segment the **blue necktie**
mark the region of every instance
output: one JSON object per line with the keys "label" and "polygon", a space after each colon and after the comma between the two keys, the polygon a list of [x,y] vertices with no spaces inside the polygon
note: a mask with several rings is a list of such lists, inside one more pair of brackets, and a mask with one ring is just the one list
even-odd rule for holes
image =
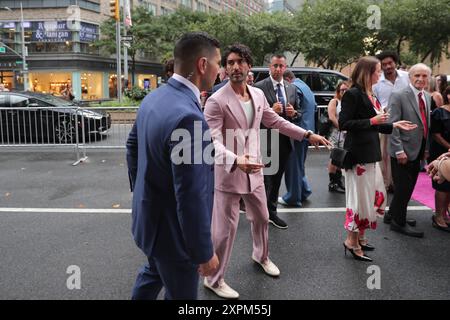
{"label": "blue necktie", "polygon": [[280,83],[278,83],[277,86],[277,92],[278,100],[282,105],[282,114],[280,115],[284,116],[286,112],[285,108],[286,106]]}

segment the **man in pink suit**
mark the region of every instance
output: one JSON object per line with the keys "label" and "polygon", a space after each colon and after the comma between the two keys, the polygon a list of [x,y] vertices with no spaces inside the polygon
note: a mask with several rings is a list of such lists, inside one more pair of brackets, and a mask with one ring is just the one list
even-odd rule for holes
{"label": "man in pink suit", "polygon": [[[237,299],[240,295],[225,283],[224,276],[229,260],[239,220],[239,201],[241,197],[245,202],[247,218],[251,221],[253,244],[252,260],[261,265],[266,274],[276,277],[281,273],[276,265],[268,257],[268,222],[269,216],[267,205],[262,169],[260,145],[260,124],[263,123],[267,128],[278,129],[281,133],[297,140],[309,139],[310,143],[316,146],[320,144],[328,146],[331,144],[325,138],[303,129],[283,119],[271,109],[262,90],[247,85],[246,80],[252,64],[251,50],[243,44],[235,44],[227,48],[224,55],[227,71],[230,81],[207,100],[205,108],[205,118],[210,128],[215,150],[215,190],[212,223],[212,234],[214,250],[219,258],[220,264],[215,274],[204,279],[204,285],[221,297],[231,299]],[[295,113],[293,109],[288,112]]]}

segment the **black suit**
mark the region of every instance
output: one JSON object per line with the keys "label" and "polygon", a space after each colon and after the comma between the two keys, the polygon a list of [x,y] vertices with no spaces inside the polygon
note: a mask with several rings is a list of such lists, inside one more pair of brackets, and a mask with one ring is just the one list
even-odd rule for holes
{"label": "black suit", "polygon": [[[277,214],[277,209],[278,195],[281,183],[282,177],[284,173],[287,161],[292,150],[292,146],[290,138],[280,133],[279,136],[279,146],[274,151],[271,147],[271,134],[269,129],[267,136],[267,146],[263,145],[261,147],[262,151],[267,150],[267,156],[271,157],[273,152],[278,152],[279,156],[279,166],[277,172],[272,175],[264,175],[264,181],[266,192],[269,215],[272,216]],[[270,77],[267,78],[253,85],[263,91],[268,102],[271,107],[278,101],[276,95],[275,89]],[[286,97],[286,104],[289,102],[300,115],[299,105],[295,87],[284,80],[285,95]],[[283,115],[279,115],[290,121],[293,119]],[[267,129],[262,124],[260,129]]]}
{"label": "black suit", "polygon": [[369,119],[377,115],[377,114],[370,100],[360,87],[356,86],[348,90],[344,95],[342,99],[342,108],[339,117],[339,126],[341,130],[347,131],[344,148],[349,152],[344,165],[345,169],[351,169],[354,165],[359,164],[374,163],[382,160],[380,146],[379,133],[390,134],[393,129],[393,124],[387,124],[372,126]]}

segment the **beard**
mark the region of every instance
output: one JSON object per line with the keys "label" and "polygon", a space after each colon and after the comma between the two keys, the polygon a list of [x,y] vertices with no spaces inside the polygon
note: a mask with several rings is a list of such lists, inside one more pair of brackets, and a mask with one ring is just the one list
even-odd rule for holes
{"label": "beard", "polygon": [[245,81],[246,81],[247,75],[247,73],[235,73],[230,75],[229,78],[232,83],[241,83]]}

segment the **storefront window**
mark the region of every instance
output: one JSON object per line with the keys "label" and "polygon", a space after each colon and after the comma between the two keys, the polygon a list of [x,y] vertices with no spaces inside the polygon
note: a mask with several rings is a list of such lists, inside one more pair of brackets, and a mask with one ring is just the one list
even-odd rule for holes
{"label": "storefront window", "polygon": [[95,100],[103,98],[103,73],[84,71],[81,74],[81,88],[82,100]]}
{"label": "storefront window", "polygon": [[11,71],[0,71],[0,83],[3,83],[8,90],[12,90],[14,86],[14,73]]}
{"label": "storefront window", "polygon": [[139,74],[138,77],[138,83],[135,85],[137,85],[141,88],[145,89],[149,88],[150,89],[156,89],[157,87],[157,76],[152,74]]}
{"label": "storefront window", "polygon": [[71,73],[64,73],[52,72],[48,73],[40,72],[29,72],[30,90],[32,91],[45,93],[52,94],[56,96],[60,96],[62,91],[68,84],[72,85],[71,77],[72,77]]}

